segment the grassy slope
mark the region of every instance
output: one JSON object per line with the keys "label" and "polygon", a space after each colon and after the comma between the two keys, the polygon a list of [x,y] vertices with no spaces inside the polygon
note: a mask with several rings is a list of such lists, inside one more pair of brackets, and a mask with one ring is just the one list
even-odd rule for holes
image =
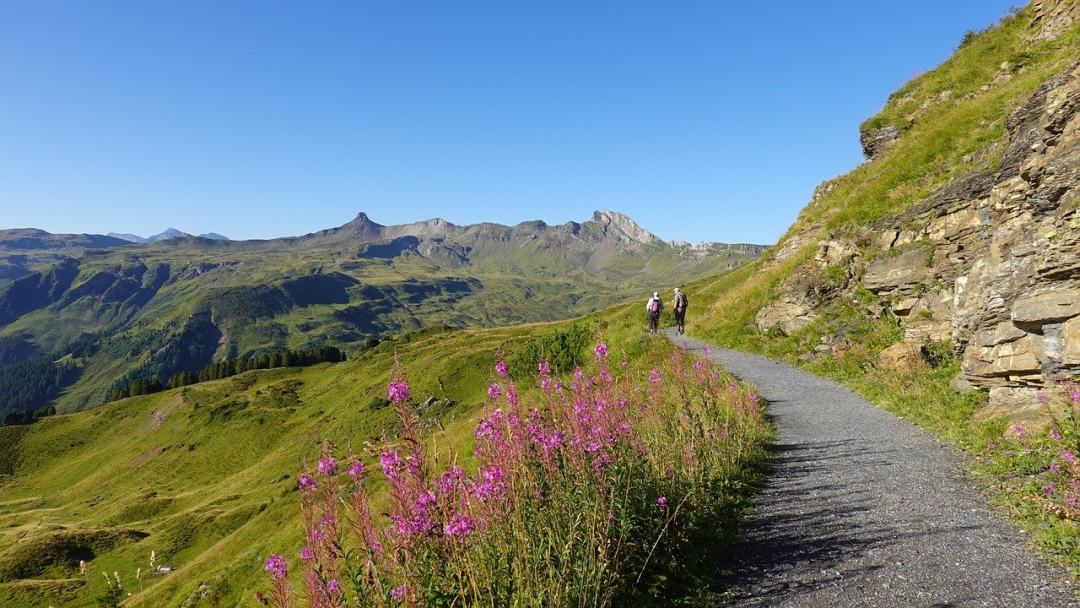
{"label": "grassy slope", "polygon": [[[83,285],[96,274],[144,264],[151,268],[167,263],[173,271],[213,263],[221,266],[164,285],[140,311],[122,310],[118,302],[102,304],[96,297],[84,297],[61,308],[52,306],[29,313],[0,329],[0,336],[27,335],[44,352],[55,352],[85,332],[99,332],[107,338],[118,333],[124,355],[104,351],[86,359],[84,375],[55,400],[59,411],[75,411],[105,402],[111,384],[149,359],[158,348],[140,348],[141,344],[172,335],[216,292],[256,285],[274,286],[315,273],[341,272],[360,282],[348,289],[348,302],[301,305],[256,319],[245,318],[244,305],[256,310],[258,303],[245,296],[227,313],[216,307],[214,321],[225,334],[216,358],[287,347],[300,349],[327,343],[347,347],[359,345],[369,336],[412,331],[429,326],[492,327],[559,319],[586,314],[618,303],[660,277],[680,281],[748,260],[753,256],[733,251],[701,258],[682,256],[669,247],[647,247],[638,255],[620,254],[590,272],[567,260],[567,253],[557,248],[538,251],[487,244],[476,247],[471,267],[437,263],[410,253],[391,259],[357,259],[349,246],[309,247],[236,243],[212,245],[174,242],[142,247],[86,252],[72,288]],[[438,285],[464,277],[479,279],[472,292],[439,292]],[[403,286],[406,281],[435,286],[436,293],[412,297]],[[364,286],[375,286],[393,299],[365,297]],[[342,319],[341,312],[351,307],[356,316]]]}
{"label": "grassy slope", "polygon": [[[377,441],[384,426],[393,427],[393,410],[379,404],[395,354],[412,374],[415,396],[442,395],[460,404],[447,410],[427,413],[440,421],[443,440],[465,453],[471,448],[471,417],[480,403],[498,350],[510,355],[530,339],[576,322],[601,330],[613,353],[637,357],[656,345],[642,339],[642,322],[636,306],[626,305],[574,321],[491,330],[424,332],[385,344],[343,364],[251,372],[232,378],[122,401],[86,412],[53,417],[28,427],[0,427],[0,548],[0,592],[0,605],[38,606],[43,595],[56,605],[88,606],[103,587],[99,572],[121,571],[131,590],[141,586],[130,580],[139,566],[147,570],[150,550],[156,550],[159,564],[178,566],[178,572],[144,581],[132,605],[178,606],[205,582],[211,590],[203,605],[253,605],[249,591],[259,584],[261,561],[269,551],[293,545],[298,533],[295,473],[304,459],[313,457],[322,438],[363,451],[365,441]],[[71,564],[93,557],[88,589]],[[124,534],[150,534],[136,543]]]}
{"label": "grassy slope", "polygon": [[[866,129],[890,125],[908,127],[901,139],[876,162],[865,164],[832,181],[833,187],[805,208],[779,244],[756,261],[730,273],[689,286],[695,305],[689,324],[690,333],[732,347],[763,353],[839,380],[879,404],[971,453],[984,453],[988,442],[1000,437],[1005,425],[1004,421],[973,423],[969,417],[986,399],[982,393],[962,395],[947,387],[960,368],[957,360],[900,374],[875,367],[879,351],[901,339],[902,331],[894,319],[868,320],[853,303],[837,302],[819,311],[820,319],[791,337],[758,331],[753,316],[774,298],[781,281],[813,256],[821,236],[846,232],[899,212],[943,184],[981,163],[992,167],[1000,151],[1006,114],[1045,81],[1075,61],[1080,26],[1056,40],[1032,45],[1025,42],[1030,16],[1029,9],[976,37],[937,69],[916,78],[893,95],[883,112],[866,122]],[[1080,564],[1080,527],[1025,504],[997,481],[1010,475],[1007,465],[972,459],[973,472],[988,483],[993,500],[1006,506],[1033,535],[1037,543],[1074,567]],[[834,358],[813,353],[822,336],[847,336],[853,347]],[[1027,66],[1008,80],[990,83],[1002,62]],[[906,118],[926,103],[927,107],[909,127]],[[777,253],[787,246],[791,254],[778,261]],[[859,292],[866,304],[874,296]],[[952,91],[944,101],[942,91]]]}

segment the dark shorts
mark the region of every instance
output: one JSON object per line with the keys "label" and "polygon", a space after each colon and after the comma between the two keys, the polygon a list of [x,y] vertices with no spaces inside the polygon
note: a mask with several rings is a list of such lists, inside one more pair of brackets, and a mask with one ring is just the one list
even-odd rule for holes
{"label": "dark shorts", "polygon": [[676,322],[681,323],[685,320],[686,310],[684,309],[682,310],[675,310],[674,315]]}

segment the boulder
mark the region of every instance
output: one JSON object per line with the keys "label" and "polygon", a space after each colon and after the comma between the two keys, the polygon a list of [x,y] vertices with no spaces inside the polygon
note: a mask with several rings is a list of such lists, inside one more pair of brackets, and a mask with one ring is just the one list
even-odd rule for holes
{"label": "boulder", "polygon": [[1040,429],[1050,421],[1050,413],[1046,405],[1040,402],[1038,398],[1039,389],[1028,387],[994,387],[989,390],[988,404],[973,415],[973,419],[977,421],[1000,418],[1004,418],[1016,423],[1023,425],[1028,432]]}
{"label": "boulder", "polygon": [[1019,327],[1038,327],[1050,323],[1063,321],[1080,315],[1080,289],[1064,289],[1018,299],[1012,305],[1011,318],[1013,323]]}
{"label": "boulder", "polygon": [[928,236],[933,240],[949,240],[955,238],[980,226],[990,224],[990,217],[987,210],[975,207],[977,202],[973,201],[953,212],[933,220],[927,228]]}
{"label": "boulder", "polygon": [[900,372],[912,370],[925,364],[920,345],[913,342],[901,341],[886,348],[879,353],[877,364],[879,368]]}
{"label": "boulder", "polygon": [[755,317],[756,325],[762,330],[777,328],[785,335],[789,335],[800,330],[812,322],[817,317],[812,308],[802,301],[783,300],[760,309]]}

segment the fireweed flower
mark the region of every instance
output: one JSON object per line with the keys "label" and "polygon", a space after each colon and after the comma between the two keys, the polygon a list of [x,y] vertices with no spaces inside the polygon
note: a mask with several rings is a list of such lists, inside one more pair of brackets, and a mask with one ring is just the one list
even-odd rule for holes
{"label": "fireweed flower", "polygon": [[475,524],[472,519],[464,515],[457,514],[452,516],[448,522],[444,526],[444,532],[449,536],[466,536],[472,533],[475,529]]}
{"label": "fireweed flower", "polygon": [[299,555],[302,562],[307,562],[311,561],[315,559],[315,553],[313,548],[309,546],[305,546],[301,548]]}
{"label": "fireweed flower", "polygon": [[656,504],[658,511],[665,512],[668,502],[667,497],[662,495],[656,499]]}
{"label": "fireweed flower", "polygon": [[400,458],[396,452],[383,452],[380,456],[380,465],[384,474],[391,479],[396,479],[399,477],[403,464]]}
{"label": "fireweed flower", "polygon": [[1077,462],[1077,457],[1071,452],[1067,450],[1061,450],[1059,453],[1059,457],[1066,462],[1073,464]]}
{"label": "fireweed flower", "polygon": [[353,461],[346,472],[354,481],[358,482],[364,479],[366,475],[365,465],[359,461]]}
{"label": "fireweed flower", "polygon": [[407,591],[407,585],[401,585],[391,590],[391,595],[392,599],[397,600],[402,600],[406,597]]}
{"label": "fireweed flower", "polygon": [[275,580],[284,580],[287,575],[287,564],[285,558],[279,554],[274,553],[264,562],[264,570],[270,573],[272,578]]}
{"label": "fireweed flower", "polygon": [[607,357],[608,352],[608,348],[606,343],[601,342],[596,345],[594,349],[594,354],[597,361],[601,361]]}
{"label": "fireweed flower", "polygon": [[489,399],[493,401],[498,399],[501,393],[501,390],[498,384],[493,383],[489,387],[487,392]]}
{"label": "fireweed flower", "polygon": [[1012,426],[1010,430],[1017,436],[1021,436],[1025,433],[1025,429],[1021,424],[1017,424]]}
{"label": "fireweed flower", "polygon": [[1078,506],[1078,499],[1074,496],[1070,495],[1065,497],[1064,502],[1069,506],[1075,508]]}
{"label": "fireweed flower", "polygon": [[1051,429],[1049,433],[1052,439],[1056,441],[1062,441],[1063,437],[1061,433],[1056,429]]}
{"label": "fireweed flower", "polygon": [[516,390],[513,386],[509,386],[506,391],[506,397],[507,401],[510,405],[514,406],[518,405],[519,401],[519,396]]}
{"label": "fireweed flower", "polygon": [[579,380],[580,380],[584,377],[584,373],[581,367],[576,367],[574,373],[575,378]]}
{"label": "fireweed flower", "polygon": [[507,364],[503,360],[499,360],[495,365],[495,369],[498,375],[502,377],[506,376],[508,372]]}
{"label": "fireweed flower", "polygon": [[317,490],[317,484],[314,478],[306,474],[301,474],[298,479],[298,486],[303,493],[310,493]]}
{"label": "fireweed flower", "polygon": [[1061,473],[1060,472],[1060,467],[1058,463],[1054,462],[1049,465],[1048,469],[1050,473],[1055,474]]}
{"label": "fireweed flower", "polygon": [[388,387],[388,400],[395,404],[407,401],[410,397],[410,389],[409,384],[406,380],[391,381]]}
{"label": "fireweed flower", "polygon": [[1044,486],[1044,491],[1048,496],[1052,496],[1054,493],[1055,487],[1053,483],[1049,483]]}
{"label": "fireweed flower", "polygon": [[332,578],[327,582],[326,587],[327,592],[331,594],[337,594],[340,590],[340,585],[337,580]]}
{"label": "fireweed flower", "polygon": [[650,372],[648,380],[650,384],[654,384],[658,382],[662,379],[662,374],[661,369],[655,368]]}
{"label": "fireweed flower", "polygon": [[465,479],[465,473],[459,466],[451,466],[437,482],[437,487],[440,492],[444,494],[450,494],[459,482]]}
{"label": "fireweed flower", "polygon": [[695,370],[700,371],[704,370],[704,363],[702,360],[698,359],[694,361],[694,366]]}
{"label": "fireweed flower", "polygon": [[319,460],[317,466],[317,471],[320,476],[329,477],[337,473],[338,467],[338,462],[332,455]]}
{"label": "fireweed flower", "polygon": [[538,372],[543,375],[546,375],[550,373],[550,367],[549,363],[545,360],[541,360],[538,365]]}

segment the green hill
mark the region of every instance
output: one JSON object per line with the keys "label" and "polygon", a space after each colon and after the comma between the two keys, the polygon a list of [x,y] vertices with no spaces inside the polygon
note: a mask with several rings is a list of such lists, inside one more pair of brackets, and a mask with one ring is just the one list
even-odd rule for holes
{"label": "green hill", "polygon": [[362,214],[343,226],[308,235],[265,241],[226,241],[180,236],[142,245],[95,235],[56,235],[30,230],[0,231],[0,253],[5,253],[12,278],[0,281],[0,367],[38,356],[73,362],[79,373],[64,375],[65,383],[50,382],[48,369],[18,387],[40,384],[42,389],[13,402],[0,389],[0,412],[53,405],[64,413],[108,402],[116,386],[152,381],[164,384],[173,374],[198,371],[212,362],[244,360],[284,349],[307,350],[328,345],[353,350],[387,336],[435,326],[490,327],[560,319],[595,311],[645,292],[733,267],[761,253],[762,246],[665,243],[628,218],[615,212],[596,212],[590,221],[552,226],[533,221],[510,227],[492,224],[459,227],[440,219],[399,226],[380,226]]}

